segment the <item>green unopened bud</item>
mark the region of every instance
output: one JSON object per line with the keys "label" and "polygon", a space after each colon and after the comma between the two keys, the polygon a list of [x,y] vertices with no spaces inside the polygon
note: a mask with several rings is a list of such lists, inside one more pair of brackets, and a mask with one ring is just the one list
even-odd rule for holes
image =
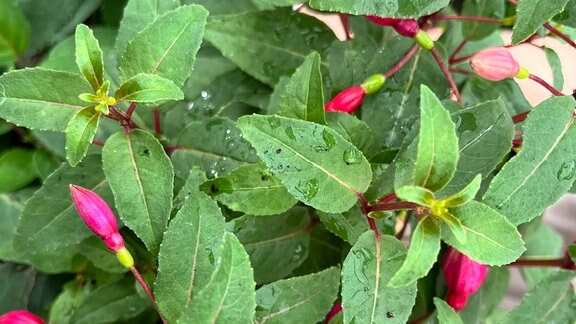
{"label": "green unopened bud", "polygon": [[375,74],[366,79],[361,85],[366,95],[367,94],[371,94],[378,91],[384,84],[386,80],[386,77],[382,74]]}
{"label": "green unopened bud", "polygon": [[116,255],[119,261],[123,266],[127,268],[131,268],[134,267],[134,262],[133,258],[128,250],[124,247],[116,251]]}
{"label": "green unopened bud", "polygon": [[525,68],[521,66],[518,72],[514,77],[518,79],[525,79],[529,77],[530,76],[530,72]]}
{"label": "green unopened bud", "polygon": [[502,20],[502,26],[513,26],[515,24],[516,20],[516,16],[514,15],[515,16],[506,17],[503,19]]}
{"label": "green unopened bud", "polygon": [[429,50],[430,50],[435,47],[434,46],[434,42],[430,36],[429,34],[422,30],[420,30],[413,38],[413,39],[418,45],[424,49]]}

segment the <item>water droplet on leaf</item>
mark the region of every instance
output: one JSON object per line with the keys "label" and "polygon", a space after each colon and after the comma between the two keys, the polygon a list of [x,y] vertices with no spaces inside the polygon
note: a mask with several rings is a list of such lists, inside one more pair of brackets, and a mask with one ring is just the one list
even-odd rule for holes
{"label": "water droplet on leaf", "polygon": [[576,166],[576,161],[572,160],[572,161],[562,163],[562,164],[556,175],[557,179],[560,181],[570,180],[574,177],[574,173]]}
{"label": "water droplet on leaf", "polygon": [[351,147],[346,150],[345,150],[343,154],[343,158],[344,162],[348,165],[355,164],[360,164],[362,161],[362,156],[360,152],[356,148],[352,147]]}
{"label": "water droplet on leaf", "polygon": [[299,182],[296,188],[297,191],[303,196],[305,200],[309,201],[315,197],[318,191],[319,187],[319,183],[317,179],[312,179],[308,181],[303,181]]}

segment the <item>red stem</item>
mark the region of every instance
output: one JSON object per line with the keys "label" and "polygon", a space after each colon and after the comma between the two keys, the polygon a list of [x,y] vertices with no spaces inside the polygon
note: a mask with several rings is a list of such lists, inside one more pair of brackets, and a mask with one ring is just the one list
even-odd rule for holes
{"label": "red stem", "polygon": [[407,52],[407,53],[403,58],[399,60],[396,64],[383,74],[387,79],[399,71],[404,65],[408,63],[418,50],[420,45],[416,44]]}
{"label": "red stem", "polygon": [[526,112],[521,113],[514,116],[512,116],[512,120],[514,124],[517,124],[524,121],[529,113],[530,113],[530,111],[526,111]]}
{"label": "red stem", "polygon": [[545,23],[544,26],[547,29],[553,34],[557,36],[568,43],[568,44],[574,48],[576,48],[576,43],[569,37],[565,34],[548,23]]}
{"label": "red stem", "polygon": [[100,141],[96,140],[93,140],[92,143],[93,144],[97,146],[102,147],[104,146],[104,143]]}
{"label": "red stem", "polygon": [[160,113],[158,108],[156,106],[153,110],[154,118],[154,122],[155,132],[158,136],[159,135],[162,133],[161,130]]}
{"label": "red stem", "polygon": [[452,65],[456,55],[461,51],[468,42],[468,38],[464,38],[454,51],[449,58],[449,64]]}
{"label": "red stem", "polygon": [[432,20],[452,20],[469,21],[473,21],[490,23],[494,23],[501,24],[502,20],[501,19],[485,17],[477,16],[454,15],[441,15],[439,16],[434,16],[429,18]]}
{"label": "red stem", "polygon": [[540,259],[536,259],[532,260],[528,259],[520,259],[512,263],[507,265],[507,266],[512,267],[522,266],[543,267],[560,267],[564,264],[564,260],[560,258],[561,259],[550,259],[546,260]]}
{"label": "red stem", "polygon": [[462,103],[462,98],[456,85],[451,75],[449,70],[436,48],[432,48],[430,51],[436,60],[442,72],[450,85],[451,89],[456,98],[459,103]]}
{"label": "red stem", "polygon": [[133,102],[129,105],[129,107],[126,113],[127,117],[131,119],[132,116],[136,108],[136,104],[137,103]]}
{"label": "red stem", "polygon": [[540,84],[554,95],[557,96],[564,96],[564,94],[559,91],[552,86],[548,83],[542,79],[536,76],[537,75],[530,74],[528,78]]}
{"label": "red stem", "polygon": [[339,300],[337,303],[333,305],[333,306],[327,315],[324,323],[327,324],[329,323],[331,319],[341,312],[342,312],[342,304]]}
{"label": "red stem", "polygon": [[131,267],[130,270],[151,301],[154,307],[163,323],[168,323],[168,322],[163,315],[160,310],[157,304],[154,296],[149,286],[143,278],[135,267]]}
{"label": "red stem", "polygon": [[391,194],[386,196],[385,196],[379,199],[379,202],[382,203],[386,203],[391,201],[397,198],[396,194],[394,193]]}
{"label": "red stem", "polygon": [[353,35],[351,33],[348,16],[347,14],[339,13],[339,17],[341,21],[345,34],[346,37],[345,40],[350,40],[352,39],[351,35]]}

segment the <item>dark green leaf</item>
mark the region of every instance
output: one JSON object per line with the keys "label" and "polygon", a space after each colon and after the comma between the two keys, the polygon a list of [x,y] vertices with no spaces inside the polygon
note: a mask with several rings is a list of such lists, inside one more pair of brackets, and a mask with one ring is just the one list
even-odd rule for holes
{"label": "dark green leaf", "polygon": [[110,273],[123,273],[129,270],[120,264],[115,254],[109,250],[101,239],[95,236],[90,236],[79,244],[79,252],[84,256],[97,268]]}
{"label": "dark green leaf", "polygon": [[64,131],[68,122],[77,111],[83,108],[87,104],[77,98],[79,94],[91,92],[91,88],[81,75],[71,73],[48,70],[41,68],[29,68],[4,74],[0,78],[0,117],[18,125],[34,129]]}
{"label": "dark green leaf", "polygon": [[[508,218],[515,225],[529,221],[542,213],[544,209],[559,199],[571,186],[575,179],[576,165],[576,128],[573,124],[573,111],[576,101],[570,96],[563,97],[553,97],[536,106],[527,118],[523,130],[523,144],[521,152],[509,161],[492,181],[488,190],[483,199],[488,205],[493,207]],[[525,207],[529,200],[530,208]]]}
{"label": "dark green leaf", "polygon": [[436,307],[437,313],[437,318],[440,324],[458,324],[463,322],[459,315],[455,312],[453,308],[447,304],[444,300],[434,297],[434,303]]}
{"label": "dark green leaf", "polygon": [[298,119],[314,122],[321,124],[326,124],[324,108],[323,85],[321,71],[321,58],[318,53],[314,52],[307,56],[302,64],[291,77],[289,82],[285,87],[279,103],[279,114],[283,116]]}
{"label": "dark green leaf", "polygon": [[386,0],[364,1],[349,1],[349,2],[337,0],[313,0],[309,2],[312,8],[327,11],[334,11],[356,15],[375,15],[383,17],[419,17],[428,15],[439,10],[448,5],[449,0],[411,0],[407,1],[399,0]]}
{"label": "dark green leaf", "polygon": [[59,164],[57,159],[53,156],[43,150],[36,150],[33,156],[33,164],[36,174],[41,178],[42,182],[53,172],[58,168]]}
{"label": "dark green leaf", "polygon": [[222,177],[207,181],[202,185],[202,189],[209,194],[216,200],[233,210],[252,215],[272,215],[279,214],[286,211],[296,203],[296,199],[291,195],[276,177],[267,170],[265,163],[258,163],[241,166]]}
{"label": "dark green leaf", "polygon": [[506,294],[509,286],[510,272],[506,267],[491,267],[485,281],[476,293],[469,297],[467,305],[460,313],[460,316],[464,323],[479,324],[485,323],[487,318],[489,318],[494,312],[498,311],[498,307]]}
{"label": "dark green leaf", "polygon": [[286,277],[306,259],[309,250],[310,230],[311,219],[306,208],[300,207],[295,207],[283,214],[271,217],[257,217],[248,215],[232,220],[229,225],[244,246],[250,257],[254,270],[254,277],[257,283],[269,283]]}
{"label": "dark green leaf", "polygon": [[75,53],[76,59],[76,63],[81,74],[84,76],[95,92],[101,88],[103,83],[104,68],[103,65],[103,54],[98,41],[88,26],[81,24],[76,27],[75,40],[76,48]]}
{"label": "dark green leaf", "polygon": [[515,227],[503,216],[488,206],[476,201],[471,201],[465,205],[450,209],[454,216],[458,218],[466,232],[466,244],[460,243],[451,232],[443,229],[442,234],[444,240],[455,248],[478,262],[490,265],[502,265],[507,264],[517,259],[525,249],[520,235]]}
{"label": "dark green leaf", "polygon": [[573,243],[568,246],[567,251],[573,263],[576,263],[576,244]]}
{"label": "dark green leaf", "polygon": [[527,101],[517,83],[512,79],[507,79],[495,82],[486,80],[476,75],[470,75],[462,88],[462,95],[464,103],[467,106],[474,105],[491,100],[495,100],[499,98],[503,100],[510,115],[513,115],[527,111],[531,109],[531,105]]}
{"label": "dark green leaf", "polygon": [[[415,302],[416,292],[416,283],[400,288],[390,288],[388,284],[392,276],[401,266],[406,256],[406,249],[402,243],[393,237],[389,236],[381,236],[379,241],[375,241],[375,234],[371,231],[366,231],[358,240],[350,251],[343,264],[342,277],[342,304],[345,323],[379,323],[385,318],[391,323],[406,323]],[[392,319],[386,314],[393,314]]]}
{"label": "dark green leaf", "polygon": [[28,304],[29,296],[33,286],[36,275],[36,271],[32,268],[12,263],[0,263],[0,313],[4,313],[16,309],[28,309]]}
{"label": "dark green leaf", "polygon": [[[538,217],[523,226],[523,238],[526,243],[526,250],[522,257],[529,259],[531,258],[538,259],[550,259],[562,257],[562,249],[564,242],[562,235],[554,230],[544,223],[542,217]],[[529,289],[535,286],[542,279],[558,269],[551,267],[522,267],[522,273],[525,281]]]}
{"label": "dark green leaf", "polygon": [[333,129],[349,142],[353,144],[366,155],[373,153],[372,150],[372,146],[374,142],[374,137],[370,128],[362,121],[350,114],[341,112],[331,112],[326,115],[328,126]]}
{"label": "dark green leaf", "polygon": [[340,272],[338,268],[331,268],[320,272],[309,275],[282,280],[260,287],[256,292],[257,311],[255,317],[255,323],[293,323],[302,321],[304,318],[306,322],[315,323],[323,320],[330,309],[338,294],[340,277]]}
{"label": "dark green leaf", "polygon": [[[317,51],[322,55],[329,44],[335,38],[333,33],[323,24],[314,18],[293,12],[289,7],[276,10],[216,17],[209,22],[206,29],[206,39],[222,52],[225,56],[236,64],[243,70],[257,79],[270,85],[276,84],[281,76],[292,74],[304,61],[307,55],[313,51]],[[323,67],[328,67],[325,62],[321,62]],[[259,60],[253,60],[256,54]]]}
{"label": "dark green leaf", "polygon": [[180,89],[172,81],[153,74],[140,73],[127,80],[119,87],[114,96],[118,102],[125,101],[147,103],[155,103],[168,100],[180,100],[184,98],[184,95]]}
{"label": "dark green leaf", "polygon": [[255,298],[255,283],[253,277],[253,273],[248,256],[242,245],[232,233],[225,232],[219,255],[216,261],[216,268],[207,284],[198,294],[194,295],[191,302],[177,322],[180,323],[251,323],[253,319],[256,305]]}
{"label": "dark green leaf", "polygon": [[557,14],[561,12],[567,4],[568,0],[547,1],[548,0],[519,0],[517,7],[517,15],[516,22],[513,29],[512,42],[513,44],[517,44],[530,36],[536,32],[538,28],[548,21]]}
{"label": "dark green leaf", "polygon": [[[462,15],[486,17],[496,19],[503,19],[505,12],[505,2],[501,1],[483,0],[473,0],[471,1],[464,1],[462,9]],[[490,23],[474,21],[462,21],[462,32],[465,37],[470,40],[478,40],[487,37],[500,27],[500,23]]]}
{"label": "dark green leaf", "polygon": [[321,225],[317,223],[310,231],[310,235],[309,252],[307,257],[301,265],[292,272],[291,276],[300,276],[318,272],[330,267],[342,265],[342,250],[349,247],[339,238],[329,232]]}
{"label": "dark green leaf", "polygon": [[3,8],[0,12],[0,66],[9,64],[17,60],[26,49],[30,39],[30,25],[20,9],[14,1],[10,0],[0,0],[0,8]]}
{"label": "dark green leaf", "polygon": [[184,82],[192,72],[196,54],[201,44],[208,13],[203,7],[195,5],[189,5],[167,12],[152,22],[135,36],[133,40],[129,42],[122,56],[120,71],[123,80],[127,80],[140,73],[154,74],[173,81],[178,86],[182,86]]}
{"label": "dark green leaf", "polygon": [[418,224],[412,234],[408,253],[404,262],[401,267],[390,280],[389,285],[393,287],[403,287],[408,285],[425,276],[430,270],[435,262],[440,251],[440,228],[436,220],[430,216],[425,216]]}
{"label": "dark green leaf", "polygon": [[210,277],[216,266],[214,262],[214,254],[219,246],[225,230],[224,219],[217,204],[207,196],[195,189],[185,201],[183,206],[171,221],[168,230],[165,232],[159,255],[159,269],[157,278],[155,282],[155,293],[160,309],[167,318],[173,320],[179,318],[183,311],[190,304],[191,300],[209,282]]}
{"label": "dark green leaf", "polygon": [[115,202],[123,222],[135,232],[146,245],[149,250],[154,252],[158,250],[163,233],[166,228],[172,206],[174,173],[172,165],[162,146],[152,134],[141,130],[133,130],[128,133],[121,132],[113,135],[106,142],[102,152],[103,169],[114,193]]}
{"label": "dark green leaf", "polygon": [[557,89],[562,89],[564,85],[564,78],[563,74],[562,63],[559,56],[553,49],[548,47],[543,47],[546,54],[547,60],[552,70],[553,76],[553,86]]}
{"label": "dark green leaf", "polygon": [[22,188],[34,180],[37,176],[33,163],[33,159],[34,151],[22,148],[15,147],[3,152],[0,156],[0,192],[11,192]]}
{"label": "dark green leaf", "polygon": [[319,211],[317,213],[321,221],[327,229],[352,245],[355,243],[362,233],[369,229],[368,223],[366,217],[358,206],[355,206],[348,211],[341,213],[326,213]]}
{"label": "dark green leaf", "polygon": [[335,131],[322,125],[304,121],[272,116],[253,115],[241,117],[238,121],[238,126],[243,132],[244,136],[256,149],[260,157],[267,165],[273,174],[279,178],[291,194],[303,202],[322,211],[336,213],[348,210],[356,203],[358,194],[366,191],[371,180],[372,174],[368,162],[359,150],[343,138]]}
{"label": "dark green leaf", "polygon": [[80,304],[82,303],[92,290],[89,284],[84,285],[80,282],[76,281],[71,281],[64,286],[62,291],[58,296],[51,308],[49,320],[50,323],[69,324],[71,323],[71,318]]}
{"label": "dark green leaf", "polygon": [[259,2],[259,0],[236,0],[232,2],[225,2],[209,0],[182,0],[181,2],[184,4],[199,4],[203,6],[210,12],[211,16],[222,15],[235,15],[246,12],[272,9],[271,5],[265,5]]}
{"label": "dark green leaf", "polygon": [[12,240],[19,218],[21,210],[23,206],[22,204],[6,195],[2,194],[0,196],[0,217],[1,221],[0,232],[0,260],[8,260],[17,261],[22,259],[18,253],[14,251]]}
{"label": "dark green leaf", "polygon": [[71,166],[76,166],[85,157],[97,131],[100,118],[101,115],[99,111],[96,111],[95,107],[87,107],[77,112],[72,119],[68,122],[68,126],[66,128],[66,147],[67,159]]}

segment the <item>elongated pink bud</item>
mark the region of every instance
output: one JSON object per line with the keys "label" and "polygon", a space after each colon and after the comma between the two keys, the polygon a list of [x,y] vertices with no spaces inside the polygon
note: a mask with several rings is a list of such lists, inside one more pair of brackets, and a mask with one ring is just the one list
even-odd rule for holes
{"label": "elongated pink bud", "polygon": [[409,37],[412,38],[416,36],[420,30],[419,26],[416,20],[414,19],[403,19],[399,21],[393,26],[397,33],[405,37]]}
{"label": "elongated pink bud", "polygon": [[382,17],[371,15],[366,15],[365,18],[377,24],[384,26],[393,26],[401,20],[401,19],[394,18]]}
{"label": "elongated pink bud", "polygon": [[124,242],[118,231],[116,218],[112,211],[105,201],[98,195],[94,192],[85,188],[71,184],[70,189],[73,201],[76,208],[83,221],[92,232],[102,239],[108,248],[113,252],[117,252],[124,247]]}
{"label": "elongated pink bud", "polygon": [[339,111],[348,113],[352,112],[358,108],[362,102],[366,94],[364,89],[361,85],[358,85],[344,89],[331,100],[325,104],[325,111]]}
{"label": "elongated pink bud", "polygon": [[45,324],[46,322],[41,318],[34,314],[27,311],[21,310],[14,310],[4,314],[0,316],[0,324]]}
{"label": "elongated pink bud", "polygon": [[507,49],[503,47],[491,47],[493,48],[488,48],[477,53],[471,57],[470,62],[471,68],[480,76],[486,79],[494,81],[499,81],[508,78],[515,77],[520,71],[520,66]]}
{"label": "elongated pink bud", "polygon": [[469,296],[475,293],[481,286],[487,276],[488,267],[473,260],[456,250],[450,247],[445,254],[442,265],[445,281],[448,288],[447,303],[457,311],[459,311],[465,307]]}

